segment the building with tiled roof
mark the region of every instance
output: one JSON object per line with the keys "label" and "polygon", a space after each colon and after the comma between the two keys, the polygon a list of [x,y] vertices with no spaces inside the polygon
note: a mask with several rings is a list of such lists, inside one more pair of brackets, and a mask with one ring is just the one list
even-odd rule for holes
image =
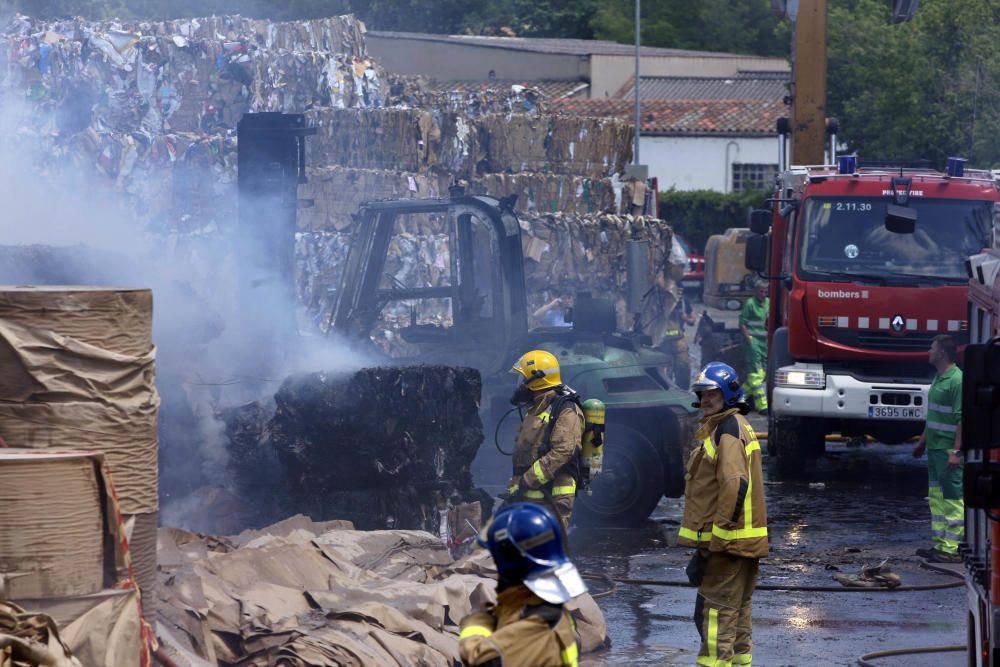
{"label": "building with tiled roof", "polygon": [[[672,135],[755,136],[774,136],[777,119],[787,114],[787,106],[779,100],[699,99],[643,100],[639,108],[643,135],[666,136]],[[585,100],[555,100],[556,108],[565,113],[584,116],[610,116],[629,121],[634,121],[634,101],[629,99]]]}
{"label": "building with tiled roof", "polygon": [[[661,191],[672,188],[682,190],[708,189],[726,192],[770,187],[778,172],[778,138],[776,127],[777,119],[788,114],[788,108],[781,97],[774,99],[676,99],[640,101],[641,132],[639,157],[657,179]],[[562,100],[555,103],[556,108],[564,113],[586,116],[615,117],[634,122],[634,101],[627,99],[603,100]]]}
{"label": "building with tiled roof", "polygon": [[[775,71],[773,72],[739,72],[736,76],[722,77],[696,77],[690,76],[664,77],[640,76],[640,99],[645,100],[780,100],[787,96],[790,82],[790,71]],[[634,97],[634,78],[633,76],[615,97],[630,99]]]}
{"label": "building with tiled roof", "polygon": [[[589,83],[588,98],[597,99],[613,98],[634,76],[634,46],[599,40],[562,39],[451,35],[380,31],[369,31],[365,36],[368,52],[391,72],[406,75],[417,75],[448,82],[520,81],[526,78],[539,81],[575,81]],[[643,76],[670,77],[733,77],[742,72],[789,72],[789,64],[782,58],[652,47],[642,47],[641,54]]]}
{"label": "building with tiled roof", "polygon": [[538,80],[529,78],[525,79],[502,81],[498,80],[470,81],[429,81],[427,88],[435,92],[464,92],[496,90],[520,85],[536,89],[548,100],[561,100],[587,98],[589,90],[589,83],[585,81],[557,80]]}

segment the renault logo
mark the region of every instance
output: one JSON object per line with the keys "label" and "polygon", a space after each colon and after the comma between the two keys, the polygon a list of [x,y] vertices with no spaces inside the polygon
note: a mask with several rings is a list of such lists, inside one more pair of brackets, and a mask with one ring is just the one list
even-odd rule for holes
{"label": "renault logo", "polygon": [[904,318],[901,315],[897,314],[892,317],[891,323],[892,329],[897,332],[901,332],[904,328],[905,322]]}

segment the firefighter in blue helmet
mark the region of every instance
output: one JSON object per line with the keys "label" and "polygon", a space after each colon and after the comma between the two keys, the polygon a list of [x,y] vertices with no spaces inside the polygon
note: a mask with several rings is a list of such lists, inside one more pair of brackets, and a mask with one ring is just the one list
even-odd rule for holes
{"label": "firefighter in blue helmet", "polygon": [[462,619],[459,640],[463,665],[503,665],[507,667],[548,667],[577,666],[579,646],[574,620],[563,605],[586,591],[586,586],[566,554],[559,520],[547,509],[532,503],[517,503],[503,507],[496,515],[486,532],[485,546],[489,549],[498,570],[497,603]]}
{"label": "firefighter in blue helmet", "polygon": [[750,409],[744,401],[739,378],[733,368],[721,362],[711,362],[703,369],[692,383],[702,414],[695,436],[696,447],[688,462],[684,513],[677,544],[696,548],[686,571],[691,583],[698,586],[694,618],[702,640],[696,664],[703,667],[746,666],[752,663],[751,617],[751,597],[756,585],[760,559],[768,554],[768,533],[760,445],[752,428],[744,417]]}

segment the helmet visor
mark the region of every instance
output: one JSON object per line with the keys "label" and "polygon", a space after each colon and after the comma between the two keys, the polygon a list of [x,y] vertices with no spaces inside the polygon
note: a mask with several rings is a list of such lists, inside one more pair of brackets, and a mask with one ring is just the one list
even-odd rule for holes
{"label": "helmet visor", "polygon": [[562,604],[586,592],[587,588],[575,566],[568,561],[553,569],[545,571],[524,580],[525,586],[543,600],[552,604]]}

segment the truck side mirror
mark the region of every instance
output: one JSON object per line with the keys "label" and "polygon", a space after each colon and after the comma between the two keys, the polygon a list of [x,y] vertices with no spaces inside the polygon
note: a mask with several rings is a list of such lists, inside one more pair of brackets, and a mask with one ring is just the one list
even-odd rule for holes
{"label": "truck side mirror", "polygon": [[748,225],[752,233],[757,234],[767,234],[770,230],[772,219],[772,214],[770,210],[754,209],[748,213]]}
{"label": "truck side mirror", "polygon": [[885,228],[890,232],[900,234],[914,234],[917,218],[917,212],[913,209],[907,207],[894,204],[888,204],[884,224]]}
{"label": "truck side mirror", "polygon": [[770,243],[770,234],[760,234],[756,233],[747,238],[745,260],[745,268],[760,273],[766,272],[768,264],[768,258]]}

